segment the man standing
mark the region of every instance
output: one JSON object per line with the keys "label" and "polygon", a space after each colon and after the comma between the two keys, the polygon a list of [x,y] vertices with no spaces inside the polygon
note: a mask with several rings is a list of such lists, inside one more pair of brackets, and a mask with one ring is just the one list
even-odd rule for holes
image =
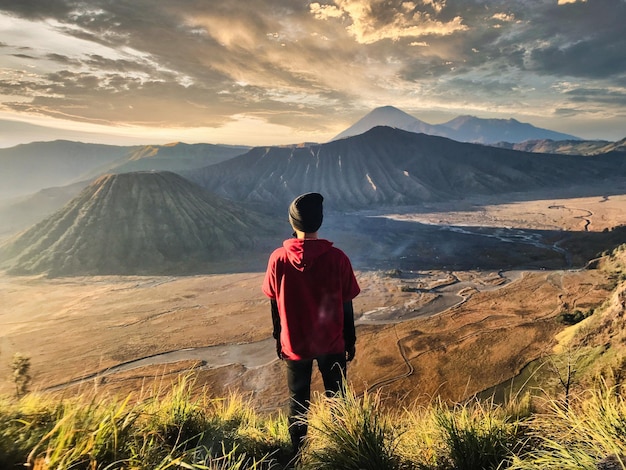
{"label": "man standing", "polygon": [[338,393],[342,388],[346,373],[346,362],[354,359],[356,339],[352,301],[360,292],[350,261],[344,252],[333,246],[332,242],[317,237],[323,218],[323,196],[317,193],[306,193],[296,198],[289,207],[289,220],[294,230],[294,238],[285,240],[282,247],[275,250],[270,256],[262,290],[270,300],[278,357],[286,361],[288,386],[290,394],[289,431],[294,450],[298,451],[307,432],[307,426],[304,418],[309,408],[312,365],[316,359],[328,397]]}

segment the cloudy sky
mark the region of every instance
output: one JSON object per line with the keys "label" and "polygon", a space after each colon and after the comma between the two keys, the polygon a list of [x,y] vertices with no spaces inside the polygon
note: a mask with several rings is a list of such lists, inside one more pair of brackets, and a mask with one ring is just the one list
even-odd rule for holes
{"label": "cloudy sky", "polygon": [[513,118],[542,127],[591,139],[617,140],[626,137],[626,0],[316,0],[0,0],[0,148],[26,141],[60,138],[107,143],[162,143],[176,141],[259,145],[329,140],[375,107],[391,104],[428,123],[439,124],[464,113],[484,118]]}

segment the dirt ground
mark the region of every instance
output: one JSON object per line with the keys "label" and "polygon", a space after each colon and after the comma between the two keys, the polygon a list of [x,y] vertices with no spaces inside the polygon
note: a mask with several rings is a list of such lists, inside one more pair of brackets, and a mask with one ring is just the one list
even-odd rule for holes
{"label": "dirt ground", "polygon": [[[98,277],[60,278],[0,276],[0,393],[11,394],[10,359],[17,351],[32,358],[32,390],[82,390],[94,388],[125,393],[194,368],[200,384],[220,396],[233,388],[250,394],[258,408],[271,411],[286,404],[284,367],[274,356],[268,303],[260,289],[263,273],[257,272],[179,277]],[[357,356],[349,369],[349,378],[357,390],[380,390],[394,400],[429,400],[438,395],[456,401],[514,376],[525,364],[550,350],[556,333],[564,327],[554,319],[558,313],[576,308],[587,309],[600,305],[608,295],[604,273],[595,270],[565,269],[529,270],[505,273],[497,269],[455,270],[440,268],[397,270],[398,262],[389,258],[389,269],[359,268],[357,274],[363,292],[354,302],[357,321]],[[391,215],[395,218],[456,227],[475,226],[597,232],[626,224],[626,195],[569,199],[538,199],[526,202],[484,205],[476,201],[456,207],[440,205]],[[217,345],[228,346],[230,366],[215,361],[211,355],[225,355],[224,349],[211,349]],[[202,348],[204,356],[185,357],[180,351]],[[315,374],[315,388],[321,390],[320,380]],[[253,352],[243,346],[258,343]],[[151,357],[153,362],[132,362]],[[178,350],[176,357],[167,354]]]}

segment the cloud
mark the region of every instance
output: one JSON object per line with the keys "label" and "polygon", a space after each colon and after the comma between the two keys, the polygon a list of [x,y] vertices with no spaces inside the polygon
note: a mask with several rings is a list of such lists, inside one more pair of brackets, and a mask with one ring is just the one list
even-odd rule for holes
{"label": "cloud", "polygon": [[510,22],[515,21],[515,16],[511,14],[499,12],[500,13],[495,13],[492,17],[493,19],[504,22]]}
{"label": "cloud", "polygon": [[598,0],[594,2],[577,2],[558,7],[548,8],[544,11],[542,17],[534,17],[532,23],[525,33],[526,38],[519,43],[525,59],[519,65],[529,71],[545,74],[606,79],[612,76],[622,76],[626,71],[626,56],[623,52],[626,48],[626,37],[623,32],[623,26],[626,19],[626,2],[619,0]]}
{"label": "cloud", "polygon": [[442,21],[434,17],[444,9],[445,2],[430,0],[422,1],[419,7],[416,3],[399,0],[394,1],[380,0],[335,0],[333,5],[322,5],[313,2],[310,6],[312,14],[319,20],[340,19],[347,19],[350,24],[345,28],[359,44],[371,44],[386,39],[396,41],[403,37],[415,38],[434,35],[445,36],[468,29],[460,15],[446,21]]}
{"label": "cloud", "polygon": [[613,107],[622,108],[626,106],[626,87],[600,88],[589,88],[575,87],[565,92],[570,99],[572,103],[593,103],[597,106],[602,107]]}
{"label": "cloud", "polygon": [[321,20],[326,20],[332,18],[342,18],[344,15],[344,11],[336,6],[334,5],[321,5],[316,2],[310,4],[310,8],[316,19]]}
{"label": "cloud", "polygon": [[[547,109],[546,116],[556,109],[596,109],[606,105],[606,96],[581,90],[612,90],[612,97],[620,104],[620,88],[626,80],[626,39],[622,31],[626,18],[626,3],[622,0],[597,0],[586,2],[471,0],[318,0],[312,3],[289,0],[118,0],[52,0],[44,2],[21,0],[0,3],[0,69],[0,109],[87,122],[164,127],[221,127],[249,119],[294,128],[336,134],[374,106],[390,104],[424,113],[434,109],[473,114],[494,110],[505,112],[511,102],[520,110],[530,106]],[[566,92],[559,84],[572,81],[579,93]]]}
{"label": "cloud", "polygon": [[38,20],[53,18],[64,17],[73,9],[72,2],[64,0],[47,0],[43,2],[35,0],[16,0],[14,1],[7,1],[0,3],[0,10],[10,13],[23,18]]}

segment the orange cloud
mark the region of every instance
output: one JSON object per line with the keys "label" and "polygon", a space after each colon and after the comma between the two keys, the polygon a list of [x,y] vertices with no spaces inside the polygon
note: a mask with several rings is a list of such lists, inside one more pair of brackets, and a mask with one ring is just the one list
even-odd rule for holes
{"label": "orange cloud", "polygon": [[[463,31],[468,29],[459,15],[448,21],[440,21],[426,11],[420,11],[415,2],[399,2],[395,8],[390,8],[379,0],[335,0],[333,5],[322,5],[315,3],[310,4],[310,10],[318,20],[325,20],[336,18],[348,18],[350,22],[346,29],[355,39],[359,44],[371,44],[385,39],[398,40],[405,37],[419,37],[427,35],[447,36],[459,31]],[[431,8],[436,15],[444,8],[445,2],[430,0],[422,0],[422,9]],[[380,13],[384,11],[384,15]]]}

